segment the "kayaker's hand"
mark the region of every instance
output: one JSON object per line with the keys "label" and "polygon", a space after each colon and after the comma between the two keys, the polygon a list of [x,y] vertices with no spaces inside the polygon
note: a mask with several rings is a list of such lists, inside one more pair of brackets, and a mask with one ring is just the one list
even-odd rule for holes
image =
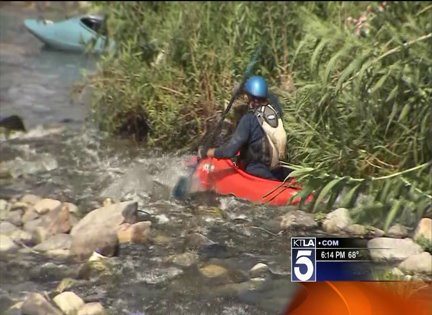
{"label": "kayaker's hand", "polygon": [[202,159],[207,157],[207,148],[206,148],[203,146],[199,146],[198,149],[198,154],[197,152],[198,158],[198,159]]}

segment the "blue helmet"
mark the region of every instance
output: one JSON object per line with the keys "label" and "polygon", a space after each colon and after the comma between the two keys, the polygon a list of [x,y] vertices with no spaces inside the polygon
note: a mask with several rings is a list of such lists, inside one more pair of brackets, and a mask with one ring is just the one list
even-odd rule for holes
{"label": "blue helmet", "polygon": [[252,76],[245,82],[244,89],[245,92],[255,97],[262,98],[266,98],[268,95],[268,86],[264,78],[260,76]]}

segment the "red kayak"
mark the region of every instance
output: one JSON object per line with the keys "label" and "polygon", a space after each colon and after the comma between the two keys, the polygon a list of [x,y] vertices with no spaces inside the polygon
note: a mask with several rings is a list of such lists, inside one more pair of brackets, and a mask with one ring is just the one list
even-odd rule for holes
{"label": "red kayak", "polygon": [[301,186],[294,179],[284,182],[256,177],[245,172],[238,167],[229,159],[218,159],[211,157],[200,160],[193,177],[195,186],[194,191],[213,191],[221,195],[232,195],[240,198],[259,203],[275,205],[285,205],[290,204],[294,205],[300,203],[300,198],[296,198],[290,201],[289,200],[291,197],[301,190]]}

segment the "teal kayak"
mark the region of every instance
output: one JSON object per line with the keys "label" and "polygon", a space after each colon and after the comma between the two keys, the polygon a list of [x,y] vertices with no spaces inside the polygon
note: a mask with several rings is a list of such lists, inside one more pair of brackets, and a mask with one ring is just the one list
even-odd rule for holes
{"label": "teal kayak", "polygon": [[26,29],[41,41],[50,47],[61,50],[83,52],[89,43],[95,41],[94,51],[99,53],[115,47],[115,43],[110,40],[108,48],[107,37],[99,33],[104,19],[99,16],[87,15],[83,16],[73,17],[62,21],[54,22],[49,20],[27,19],[23,22]]}

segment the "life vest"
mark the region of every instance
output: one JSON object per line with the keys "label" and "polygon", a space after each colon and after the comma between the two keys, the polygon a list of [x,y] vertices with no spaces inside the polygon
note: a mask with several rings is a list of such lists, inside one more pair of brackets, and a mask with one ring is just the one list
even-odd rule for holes
{"label": "life vest", "polygon": [[254,113],[258,120],[265,134],[270,146],[270,169],[274,169],[280,166],[280,160],[284,160],[286,153],[286,148],[287,136],[285,130],[283,126],[282,120],[278,112],[269,104],[263,105],[255,109]]}

